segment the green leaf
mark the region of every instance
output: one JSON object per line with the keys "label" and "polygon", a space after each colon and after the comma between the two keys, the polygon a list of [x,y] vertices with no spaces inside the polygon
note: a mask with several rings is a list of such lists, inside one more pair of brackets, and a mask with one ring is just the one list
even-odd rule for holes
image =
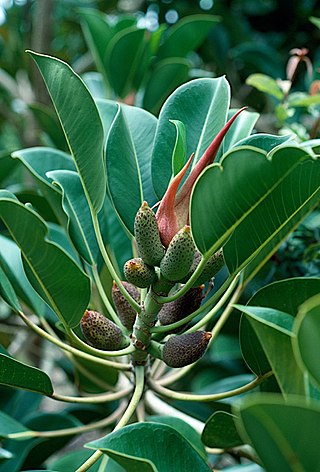
{"label": "green leaf", "polygon": [[315,17],[311,16],[309,19],[312,23],[320,29],[320,18]]}
{"label": "green leaf", "polygon": [[288,100],[288,106],[291,107],[308,107],[312,105],[315,105],[320,104],[320,94],[309,95],[309,94],[301,92],[297,92],[289,95]]}
{"label": "green leaf", "polygon": [[311,377],[320,386],[319,346],[320,332],[320,295],[318,294],[302,304],[295,322],[294,329],[295,336],[292,340],[294,352],[296,356],[298,363],[302,365],[303,369],[307,370]]}
{"label": "green leaf", "polygon": [[[259,133],[246,137],[234,143],[232,147],[249,146],[255,147],[260,149],[268,153],[272,151],[272,149],[279,145],[283,144],[291,140],[291,135],[280,136],[262,133]],[[243,113],[237,118],[239,119],[242,117]],[[226,138],[229,135],[227,134]]]}
{"label": "green leaf", "polygon": [[[0,412],[0,438],[4,438],[8,437],[8,435],[15,433],[23,432],[28,431],[28,428],[27,428],[23,425],[10,416],[3,412]],[[2,354],[0,354],[0,360],[1,358]]]}
{"label": "green leaf", "polygon": [[247,396],[235,409],[235,414],[241,418],[238,424],[239,431],[245,442],[250,442],[255,449],[267,471],[278,472],[300,472],[309,471],[320,472],[319,457],[320,412],[319,403],[306,403],[303,398],[292,397],[285,400],[281,396],[260,395]]}
{"label": "green leaf", "polygon": [[[0,196],[0,215],[22,252],[25,263],[32,273],[34,278],[31,282],[36,289],[41,291],[40,295],[45,299],[64,323],[71,327],[77,326],[90,299],[90,280],[87,276],[65,252],[54,243],[47,239],[48,230],[45,223],[37,214],[19,203],[10,192],[1,191]],[[30,231],[31,227],[33,235],[30,239]]]}
{"label": "green leaf", "polygon": [[5,179],[15,170],[16,166],[16,162],[12,159],[10,151],[4,151],[0,152],[0,182],[1,182]]}
{"label": "green leaf", "polygon": [[268,94],[274,97],[280,101],[284,98],[284,93],[280,87],[277,83],[273,78],[263,74],[257,73],[249,76],[246,80],[246,85],[250,85],[260,91]]}
{"label": "green leaf", "polygon": [[[50,462],[50,466],[54,472],[69,472],[78,468],[92,455],[92,451],[82,450],[75,451],[69,452],[58,458]],[[101,459],[94,464],[90,467],[90,472],[98,472],[99,467],[101,463]],[[109,463],[108,466],[109,469]]]}
{"label": "green leaf", "polygon": [[100,210],[105,197],[106,185],[105,165],[103,155],[103,130],[99,114],[95,104],[87,88],[79,76],[73,71],[69,65],[55,58],[30,52],[38,67],[44,79],[62,126],[72,155],[75,161],[85,193],[90,204],[96,212]]}
{"label": "green leaf", "polygon": [[188,60],[181,58],[168,58],[170,59],[165,59],[156,63],[154,69],[147,79],[144,90],[143,101],[143,108],[157,115],[163,103],[170,93],[174,91],[179,86],[187,81],[189,76],[190,64]]}
{"label": "green leaf", "polygon": [[5,274],[15,291],[17,295],[23,302],[27,306],[35,312],[39,316],[43,316],[45,312],[45,304],[34,289],[27,278],[24,269],[21,258],[21,253],[17,245],[10,239],[0,234],[0,265]]}
{"label": "green leaf", "polygon": [[53,109],[41,103],[34,103],[29,105],[28,105],[39,124],[41,128],[42,132],[46,133],[53,145],[62,150],[67,152],[68,146],[61,125]]}
{"label": "green leaf", "polygon": [[[317,278],[305,278],[293,278],[275,282],[259,290],[249,301],[249,306],[257,306],[273,308],[289,314],[293,317],[295,317],[301,304],[314,295],[320,292],[320,280]],[[261,375],[270,370],[270,365],[265,355],[261,345],[255,333],[248,320],[242,316],[240,327],[240,340],[242,353],[246,362],[251,370],[257,375]]]}
{"label": "green leaf", "polygon": [[136,213],[145,199],[151,207],[154,204],[155,198],[151,180],[150,158],[151,156],[153,139],[156,125],[156,118],[149,113],[141,109],[127,106],[121,106],[112,125],[108,138],[106,150],[107,160],[107,171],[108,187],[113,204],[122,222],[129,232],[133,234],[133,226]]}
{"label": "green leaf", "polygon": [[85,259],[87,263],[91,265],[97,262],[97,258],[99,254],[99,249],[94,230],[89,206],[84,194],[80,179],[76,172],[63,170],[58,170],[47,173],[48,177],[52,179],[54,184],[58,185],[61,189],[63,194],[63,207],[68,217],[68,232],[73,243],[80,255]]}
{"label": "green leaf", "polygon": [[147,418],[148,422],[164,424],[170,426],[180,433],[191,445],[198,453],[205,460],[207,460],[207,455],[204,447],[201,441],[199,433],[194,430],[190,425],[181,419],[169,416],[151,416]]}
{"label": "green leaf", "polygon": [[203,42],[214,25],[219,21],[218,17],[211,15],[200,14],[198,15],[190,15],[177,22],[174,26],[170,27],[164,35],[163,34],[164,39],[160,45],[158,52],[158,57],[162,59],[175,56],[178,57],[184,57],[191,51],[195,51]]}
{"label": "green leaf", "polygon": [[216,448],[221,448],[225,449],[239,446],[243,444],[243,441],[238,432],[235,425],[235,415],[222,411],[217,411],[209,418],[202,433],[202,440],[205,445],[209,447]]}
{"label": "green leaf", "polygon": [[5,300],[7,304],[17,311],[20,311],[21,309],[17,296],[9,280],[0,265],[0,278],[1,282],[0,287],[0,296]]}
{"label": "green leaf", "polygon": [[210,468],[189,443],[176,431],[171,427],[163,424],[153,423],[141,423],[127,426],[102,438],[87,444],[87,447],[101,450],[116,461],[128,471],[133,472],[162,472],[160,471],[172,472],[188,470],[196,470],[199,472],[209,472]]}
{"label": "green leaf", "polygon": [[51,396],[53,389],[50,379],[46,373],[39,369],[34,367],[31,367],[25,364],[3,354],[0,354],[0,383],[4,385],[25,389]]}
{"label": "green leaf", "polygon": [[61,206],[61,198],[59,190],[53,186],[50,180],[46,175],[47,172],[58,169],[73,170],[77,170],[70,155],[58,150],[45,147],[35,147],[16,151],[12,154],[13,158],[18,159],[28,171],[35,180],[37,186],[41,191],[41,192],[49,203],[59,221],[63,224],[65,223],[65,216],[63,213]]}
{"label": "green leaf", "polygon": [[140,84],[137,81],[137,75],[142,76],[149,63],[149,54],[145,55],[148,44],[145,40],[145,31],[135,26],[131,26],[120,31],[113,36],[108,45],[105,56],[105,64],[110,83],[118,97],[125,98],[131,92],[138,89]]}
{"label": "green leaf", "polygon": [[[223,140],[222,151],[223,154],[227,152],[231,148],[238,144],[242,139],[248,139],[248,137],[251,133],[259,117],[259,113],[251,112],[244,110],[237,118],[230,128]],[[233,115],[238,111],[233,109],[228,112],[227,120],[231,119]]]}
{"label": "green leaf", "polygon": [[152,163],[152,179],[157,198],[161,199],[165,192],[171,177],[171,162],[176,136],[175,130],[169,120],[178,120],[184,123],[186,129],[187,149],[187,157],[195,152],[194,166],[212,141],[225,124],[229,107],[230,95],[230,87],[225,77],[214,79],[195,79],[181,86],[167,99],[160,112],[153,150]]}
{"label": "green leaf", "polygon": [[[234,148],[225,155],[220,164],[214,164],[208,167],[200,176],[193,190],[190,211],[190,218],[192,231],[195,242],[200,252],[208,256],[212,254],[222,246],[232,234],[228,242],[225,256],[229,271],[239,270],[247,264],[251,258],[259,252],[263,247],[295,214],[303,205],[311,199],[315,199],[318,191],[317,166],[320,172],[320,163],[310,158],[305,151],[297,147],[287,147],[276,148],[271,156],[258,149],[249,147]],[[297,175],[301,177],[302,192],[291,192],[294,179]],[[298,166],[305,161],[305,165]]]}
{"label": "green leaf", "polygon": [[186,160],[186,133],[184,124],[178,120],[170,120],[174,125],[176,129],[176,139],[172,157],[172,174],[173,176],[177,175],[184,165]]}

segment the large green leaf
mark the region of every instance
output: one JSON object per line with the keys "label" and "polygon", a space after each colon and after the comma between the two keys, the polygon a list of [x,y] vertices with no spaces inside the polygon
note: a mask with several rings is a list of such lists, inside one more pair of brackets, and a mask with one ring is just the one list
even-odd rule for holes
{"label": "large green leaf", "polygon": [[[0,215],[22,252],[25,264],[33,275],[32,284],[49,305],[53,308],[62,321],[72,327],[77,326],[90,299],[90,280],[80,268],[61,248],[47,238],[48,230],[44,221],[33,211],[24,206],[16,200],[14,196],[8,192],[2,191],[0,195]],[[32,230],[32,239],[29,235]]]}
{"label": "large green leaf", "polygon": [[279,101],[283,100],[284,95],[284,91],[280,87],[278,83],[273,78],[263,74],[257,73],[249,76],[246,80],[246,84],[254,87],[260,91],[268,94],[273,96]]}
{"label": "large green leaf", "polygon": [[0,383],[4,385],[21,388],[24,389],[29,390],[47,395],[51,395],[53,392],[51,381],[47,374],[41,370],[37,368],[29,366],[10,357],[0,353]]}
{"label": "large green leaf", "polygon": [[164,59],[156,64],[151,74],[148,78],[145,85],[143,99],[143,108],[157,115],[163,103],[170,93],[174,91],[180,85],[187,81],[190,67],[190,62],[183,58],[178,58],[174,58]]}
{"label": "large green leaf", "polygon": [[120,31],[113,36],[108,45],[105,56],[105,63],[109,81],[117,95],[122,98],[126,97],[129,93],[138,89],[144,72],[148,66],[150,57],[150,52],[145,37],[145,31],[135,26],[131,26]]}
{"label": "large green leaf", "polygon": [[[308,278],[293,278],[275,282],[259,290],[249,301],[249,306],[256,306],[273,308],[289,314],[294,318],[298,312],[299,306],[311,297],[320,292],[320,279],[316,278]],[[241,318],[240,331],[240,336],[241,348],[244,358],[250,369],[258,375],[264,374],[270,369],[270,365],[265,355],[260,342],[257,337],[254,330],[251,326],[249,321],[244,316]]]}
{"label": "large green leaf", "polygon": [[235,422],[235,415],[228,412],[222,411],[217,411],[209,418],[202,433],[202,440],[205,445],[209,447],[216,448],[222,448],[224,449],[239,446],[244,443],[240,437],[236,429]]}
{"label": "large green leaf", "polygon": [[35,103],[28,105],[39,124],[41,128],[41,132],[45,133],[45,137],[41,136],[44,141],[50,140],[55,147],[64,151],[67,151],[68,147],[61,125],[54,110],[50,107],[41,103]]}
{"label": "large green leaf", "polygon": [[[0,412],[0,438],[5,438],[10,434],[27,431],[29,430],[26,427],[10,416],[3,412]],[[1,357],[3,355],[1,354],[0,354]]]}
{"label": "large green leaf", "polygon": [[[210,255],[220,248],[232,234],[232,242],[228,241],[229,247],[234,248],[235,258],[231,258],[231,263],[229,269],[232,273],[234,266],[238,270],[244,266],[268,241],[307,200],[314,198],[318,188],[313,175],[317,170],[318,162],[310,158],[306,152],[298,147],[289,146],[276,149],[270,156],[259,149],[248,147],[234,148],[224,156],[220,164],[214,164],[210,166],[202,173],[195,186],[192,196],[190,211],[190,217],[193,237],[198,248],[202,254]],[[292,175],[297,177],[297,171],[302,180],[301,184],[305,190],[301,192],[292,192]],[[240,225],[241,236],[246,239],[237,238],[237,230]],[[299,165],[306,160],[306,166]],[[234,247],[236,240],[238,247]]]}
{"label": "large green leaf", "polygon": [[[232,124],[225,137],[221,149],[221,153],[223,154],[227,152],[231,147],[233,147],[240,141],[247,138],[251,133],[259,117],[259,113],[251,112],[245,110],[237,117],[236,121]],[[231,109],[228,114],[227,120],[231,119],[238,110]]]}
{"label": "large green leaf", "polygon": [[193,80],[179,87],[167,100],[163,106],[160,113],[154,145],[152,161],[152,176],[154,188],[158,199],[162,198],[166,190],[171,177],[171,160],[176,138],[175,128],[171,125],[170,120],[178,120],[184,123],[186,129],[187,149],[187,157],[195,152],[194,164],[197,162],[212,141],[225,124],[229,107],[230,95],[230,86],[224,77],[214,79],[199,79]]}
{"label": "large green leaf", "polygon": [[108,137],[106,150],[108,187],[113,204],[120,218],[127,229],[133,234],[133,225],[135,216],[143,200],[147,200],[150,206],[154,205],[155,199],[151,178],[150,160],[151,156],[153,139],[156,126],[156,118],[149,113],[141,109],[127,106],[121,106],[112,125]]}
{"label": "large green leaf", "polygon": [[76,172],[63,170],[48,172],[48,175],[61,189],[63,193],[63,207],[68,217],[68,230],[74,245],[81,256],[85,259],[87,263],[91,265],[97,262],[97,258],[99,253],[99,249],[94,230],[89,206],[84,194],[80,179]]}
{"label": "large green leaf", "polygon": [[[69,472],[78,468],[92,455],[92,451],[82,449],[80,450],[68,452],[61,457],[59,457],[50,462],[50,466],[54,472]],[[90,467],[90,472],[99,472],[99,467],[101,463],[101,459],[94,464]],[[124,469],[119,469],[122,471]],[[109,463],[108,468],[109,470]]]}
{"label": "large green leaf", "polygon": [[124,467],[127,472],[172,472],[190,470],[196,470],[199,472],[209,472],[210,468],[190,444],[174,429],[167,425],[156,423],[141,423],[127,426],[102,438],[87,444],[88,447],[101,450]]}
{"label": "large green leaf", "polygon": [[281,311],[266,307],[242,306],[236,306],[242,310],[248,318],[257,336],[282,392],[285,394],[298,394],[302,395],[306,394],[304,373],[300,368],[297,363],[294,356],[292,346],[292,330],[294,319],[291,315]]}
{"label": "large green leaf", "polygon": [[1,152],[0,153],[0,182],[1,182],[9,176],[11,172],[15,169],[16,165],[16,163],[12,160],[10,151],[3,151]]}
{"label": "large green leaf", "polygon": [[21,258],[21,253],[17,245],[10,239],[0,234],[0,265],[6,276],[12,285],[19,299],[23,300],[23,303],[35,312],[39,316],[43,316],[45,312],[45,304],[34,289],[27,278],[24,269]]}
{"label": "large green leaf", "polygon": [[320,297],[319,293],[302,304],[294,326],[295,337],[292,339],[294,351],[298,361],[309,373],[319,386],[320,384],[320,368],[319,364],[320,346]]}
{"label": "large green leaf", "polygon": [[20,305],[16,294],[8,278],[3,270],[0,264],[0,282],[1,280],[0,289],[0,297],[1,297],[5,300],[7,304],[17,311],[21,310],[21,306]]}
{"label": "large green leaf", "polygon": [[[246,145],[255,147],[263,150],[267,152],[271,152],[273,148],[286,142],[290,141],[292,136],[288,135],[281,136],[268,134],[264,133],[257,133],[250,136],[241,139],[233,143],[232,147],[246,146]],[[243,113],[237,118],[240,119],[243,115]]]}
{"label": "large green leaf", "polygon": [[197,49],[202,43],[211,29],[219,20],[219,18],[212,15],[201,14],[197,15],[189,15],[178,22],[163,34],[163,38],[158,51],[158,57],[162,59],[175,56],[178,57],[184,57],[188,53]]}
{"label": "large green leaf", "polygon": [[239,431],[245,442],[251,443],[259,456],[267,472],[320,472],[319,451],[320,421],[320,409],[318,403],[306,403],[304,399],[295,397],[285,400],[279,396],[252,395],[247,397],[235,407],[235,411],[241,420],[238,424]]}
{"label": "large green leaf", "polygon": [[73,71],[69,65],[55,58],[30,52],[40,70],[48,89],[66,137],[72,155],[74,159],[88,200],[93,208],[98,212],[101,208],[105,197],[106,185],[105,165],[103,155],[103,130],[99,114],[94,102],[87,88],[79,76]]}

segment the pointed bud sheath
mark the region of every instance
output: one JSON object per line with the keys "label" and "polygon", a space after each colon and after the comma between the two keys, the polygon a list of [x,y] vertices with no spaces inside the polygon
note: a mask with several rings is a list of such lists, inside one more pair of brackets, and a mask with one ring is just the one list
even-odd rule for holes
{"label": "pointed bud sheath", "polygon": [[[164,304],[159,312],[158,317],[159,321],[161,325],[168,325],[176,322],[181,320],[197,310],[200,306],[203,298],[202,294],[204,285],[199,286],[201,287],[192,288],[181,297],[178,299],[169,303]],[[181,331],[185,325],[171,331],[173,333]]]}
{"label": "pointed bud sheath", "polygon": [[118,350],[128,346],[128,338],[124,335],[119,327],[114,323],[103,315],[96,311],[86,310],[81,320],[80,324],[82,332],[89,344],[98,349],[103,350]]}
{"label": "pointed bud sheath", "polygon": [[149,266],[140,258],[133,258],[125,263],[124,268],[124,274],[128,282],[140,288],[147,288],[155,281],[156,277],[155,271],[153,267]]}
{"label": "pointed bud sheath", "polygon": [[170,338],[164,345],[162,351],[162,359],[168,366],[176,368],[187,366],[195,362],[203,356],[207,348],[209,342],[212,336],[210,332],[196,331],[197,332],[178,335]]}
{"label": "pointed bud sheath", "polygon": [[165,252],[164,248],[161,242],[157,221],[155,215],[146,202],[143,203],[136,215],[134,225],[134,233],[137,245],[138,253],[145,263],[152,266],[159,266]]}
{"label": "pointed bud sheath", "polygon": [[161,274],[168,280],[175,282],[180,281],[189,271],[192,265],[194,259],[195,247],[190,230],[190,226],[185,226],[174,236],[169,245],[165,255],[162,260],[160,266]]}
{"label": "pointed bud sheath", "polygon": [[[112,289],[112,298],[119,318],[121,322],[127,329],[132,330],[132,328],[136,318],[136,312],[123,295],[116,283],[114,281]],[[126,290],[135,301],[139,302],[140,298],[140,294],[138,289],[133,285],[127,282],[123,281],[122,284]]]}

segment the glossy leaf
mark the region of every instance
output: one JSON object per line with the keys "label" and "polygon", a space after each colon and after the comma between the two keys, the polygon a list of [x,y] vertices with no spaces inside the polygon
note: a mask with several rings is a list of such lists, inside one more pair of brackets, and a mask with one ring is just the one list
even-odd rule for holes
{"label": "glossy leaf", "polygon": [[148,66],[149,58],[144,56],[147,45],[146,41],[144,40],[145,32],[144,30],[135,26],[131,26],[120,31],[113,36],[108,45],[105,56],[105,64],[110,84],[117,95],[122,98],[126,97],[129,93],[137,89],[140,84],[135,82],[138,73],[140,77]]}
{"label": "glossy leaf", "polygon": [[[78,468],[92,455],[91,451],[81,449],[83,450],[73,451],[66,453],[61,457],[59,457],[51,462],[50,461],[50,466],[54,472],[69,472]],[[99,467],[101,463],[101,459],[94,464],[90,467],[90,472],[98,472]],[[108,466],[109,469],[109,463]]]}
{"label": "glossy leaf", "polygon": [[[294,147],[279,148],[270,156],[258,149],[249,147],[234,148],[225,155],[220,164],[214,164],[210,166],[202,173],[195,186],[192,197],[190,211],[191,228],[196,245],[202,254],[210,255],[220,248],[232,234],[232,241],[228,241],[229,248],[234,257],[225,256],[229,263],[228,267],[231,273],[235,266],[239,271],[269,240],[295,213],[302,206],[310,199],[316,196],[318,189],[318,184],[313,174],[317,171],[318,163],[310,158],[304,166],[297,167],[309,158],[304,150]],[[303,172],[304,177],[301,184],[303,188],[302,192],[291,193],[292,178]],[[237,235],[238,226],[241,237],[245,232],[245,239],[240,239]],[[312,183],[310,190],[309,186],[310,179]]]}
{"label": "glossy leaf", "polygon": [[0,265],[7,277],[18,297],[20,299],[39,316],[43,316],[45,312],[45,305],[30,283],[26,276],[21,257],[21,253],[17,245],[10,239],[0,234]]}
{"label": "glossy leaf", "polygon": [[[259,117],[259,113],[251,112],[244,110],[237,118],[231,126],[224,139],[221,149],[222,154],[226,153],[228,150],[238,144],[242,139],[248,139],[248,137],[251,133]],[[231,119],[237,110],[231,109],[228,114],[227,120]]]}
{"label": "glossy leaf", "polygon": [[294,357],[292,347],[292,330],[294,319],[291,315],[272,308],[248,306],[245,307],[236,305],[248,318],[257,336],[272,370],[283,393],[286,394],[306,394],[304,372],[300,369]]}
{"label": "glossy leaf", "polygon": [[3,354],[0,354],[0,383],[4,385],[21,388],[29,390],[47,395],[51,395],[53,392],[51,381],[47,374],[38,368],[32,367],[25,364]]}
{"label": "glossy leaf", "polygon": [[199,14],[201,15],[190,15],[177,22],[175,25],[168,29],[160,46],[158,52],[158,57],[161,58],[174,57],[172,56],[181,57],[186,56],[190,51],[194,51],[201,45],[211,29],[218,21],[218,17],[211,15]]}
{"label": "glossy leaf", "polygon": [[204,447],[201,441],[199,433],[194,430],[189,424],[181,419],[169,416],[152,416],[147,419],[148,422],[164,424],[170,426],[180,433],[194,448],[204,460],[207,460],[207,455]]}
{"label": "glossy leaf", "polygon": [[178,120],[184,123],[186,129],[187,149],[187,156],[190,156],[194,151],[195,157],[193,162],[194,166],[209,145],[225,124],[229,107],[230,95],[230,86],[224,77],[214,79],[195,79],[181,86],[172,93],[161,109],[155,139],[152,160],[152,179],[157,198],[161,199],[165,192],[171,177],[171,159],[175,141],[175,130],[169,120]]}
{"label": "glossy leaf", "polygon": [[[246,138],[241,139],[233,144],[233,147],[247,146],[252,146],[260,149],[268,153],[272,151],[272,149],[279,145],[283,144],[287,142],[288,143],[291,139],[291,135],[280,136],[263,133],[257,133],[250,136],[244,137]],[[243,115],[241,114],[239,118]]]}
{"label": "glossy leaf", "polygon": [[285,400],[279,396],[271,396],[253,395],[247,397],[235,407],[235,414],[241,417],[238,426],[239,432],[245,441],[252,444],[260,458],[267,472],[294,472],[311,471],[320,472],[319,455],[320,415],[320,409],[318,403],[306,403],[304,399],[295,397]]}
{"label": "glossy leaf", "polygon": [[44,79],[65,134],[71,153],[75,161],[82,184],[88,200],[96,212],[100,210],[105,197],[106,185],[105,167],[103,155],[103,130],[99,114],[94,102],[86,86],[77,74],[73,71],[69,65],[55,58],[30,52],[38,67]]}
{"label": "glossy leaf", "polygon": [[155,202],[155,198],[151,180],[150,158],[151,156],[153,139],[156,125],[156,118],[149,113],[141,109],[127,106],[123,107],[121,106],[112,125],[108,138],[106,150],[107,162],[107,176],[109,192],[114,206],[121,220],[126,228],[132,233],[134,220],[136,213],[145,199],[151,207]]}
{"label": "glossy leaf", "polygon": [[[27,428],[16,420],[10,416],[3,412],[0,412],[0,438],[4,438],[8,437],[8,435],[15,433],[21,432],[28,431],[28,428]],[[1,353],[0,356],[4,356]]]}
{"label": "glossy leaf", "polygon": [[[294,318],[298,311],[298,307],[309,298],[320,292],[320,280],[317,278],[308,278],[293,278],[275,282],[259,290],[249,301],[249,306],[257,306],[273,308],[288,313]],[[262,346],[248,320],[242,316],[240,327],[240,337],[241,349],[245,360],[251,370],[257,375],[265,374],[270,369],[270,365],[263,351]]]}
{"label": "glossy leaf", "polygon": [[59,170],[52,171],[47,174],[61,189],[63,194],[63,206],[64,210],[68,216],[68,230],[72,241],[78,252],[86,261],[90,265],[96,263],[99,252],[98,244],[96,239],[89,207],[81,183],[80,179],[77,173],[72,171]]}
{"label": "glossy leaf", "polygon": [[67,151],[68,147],[61,125],[54,111],[49,107],[43,104],[39,103],[34,103],[29,105],[29,107],[38,122],[40,126],[42,131],[48,136],[53,145],[62,150]]}
{"label": "glossy leaf", "polygon": [[186,134],[184,125],[181,121],[177,120],[171,120],[176,129],[176,139],[172,157],[172,175],[174,176],[178,174],[184,165],[186,160]]}
{"label": "glossy leaf", "polygon": [[320,323],[320,295],[318,294],[309,299],[301,305],[295,324],[294,329],[295,336],[292,340],[294,351],[298,361],[306,371],[307,370],[311,377],[320,386],[320,380],[319,355]]}
{"label": "glossy leaf", "polygon": [[17,311],[20,311],[21,309],[17,296],[9,280],[2,269],[0,264],[0,282],[1,280],[0,289],[0,296],[5,300],[7,304]]}
{"label": "glossy leaf", "polygon": [[169,58],[157,62],[150,76],[147,78],[144,90],[143,101],[143,108],[157,115],[163,103],[169,95],[172,92],[179,86],[187,81],[190,68],[190,63],[188,60],[181,58]]}
{"label": "glossy leaf", "polygon": [[127,426],[102,438],[88,444],[87,447],[101,450],[125,468],[131,472],[157,472],[159,471],[174,472],[178,470],[196,470],[200,472],[209,472],[210,468],[189,443],[176,431],[171,427],[163,424],[153,423],[141,423]]}
{"label": "glossy leaf", "polygon": [[4,151],[0,152],[0,183],[10,175],[10,173],[14,171],[16,167],[16,162],[12,159],[10,151]]}
{"label": "glossy leaf", "polygon": [[284,93],[276,81],[272,78],[263,74],[257,73],[249,76],[246,80],[246,84],[254,87],[260,91],[271,95],[280,101],[284,98]]}
{"label": "glossy leaf", "polygon": [[[32,284],[49,305],[53,308],[62,321],[72,327],[77,326],[90,299],[90,281],[87,276],[66,253],[55,244],[47,239],[48,230],[44,221],[35,213],[18,202],[11,193],[3,191],[0,196],[0,215],[22,252],[25,263],[33,274]],[[30,228],[34,237],[30,238]]]}
{"label": "glossy leaf", "polygon": [[221,448],[225,449],[239,446],[244,443],[241,437],[240,437],[235,425],[235,415],[222,411],[217,411],[209,418],[202,433],[202,440],[205,445],[212,448]]}

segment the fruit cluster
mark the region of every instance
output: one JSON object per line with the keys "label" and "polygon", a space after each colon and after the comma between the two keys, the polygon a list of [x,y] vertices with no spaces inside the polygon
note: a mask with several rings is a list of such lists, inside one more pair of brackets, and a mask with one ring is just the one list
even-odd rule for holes
{"label": "fruit cluster", "polygon": [[[166,249],[162,242],[156,216],[145,201],[135,216],[134,232],[137,248],[138,256],[126,262],[124,266],[124,274],[126,279],[120,288],[115,282],[112,289],[112,297],[119,319],[124,327],[131,333],[131,338],[136,348],[147,351],[151,341],[151,334],[149,330],[156,322],[164,326],[180,321],[200,308],[203,297],[204,283],[208,281],[220,270],[224,263],[222,249],[213,255],[205,264],[202,272],[186,293],[179,298],[168,303],[161,304],[154,301],[154,295],[166,295],[177,285],[186,283],[192,275],[201,261],[201,255],[196,249],[191,233],[190,226],[186,225],[176,233]],[[170,331],[172,335],[163,343],[157,343],[156,356],[160,358],[170,367],[182,367],[198,360],[205,352],[211,337],[211,333],[201,331],[179,334],[186,329],[187,323]],[[99,349],[108,350],[117,350],[126,346],[128,337],[124,335],[117,325],[99,313],[88,310],[83,316],[81,324],[83,334],[91,345]],[[123,293],[124,289],[136,303],[140,303],[140,289],[148,289],[139,314]]]}

